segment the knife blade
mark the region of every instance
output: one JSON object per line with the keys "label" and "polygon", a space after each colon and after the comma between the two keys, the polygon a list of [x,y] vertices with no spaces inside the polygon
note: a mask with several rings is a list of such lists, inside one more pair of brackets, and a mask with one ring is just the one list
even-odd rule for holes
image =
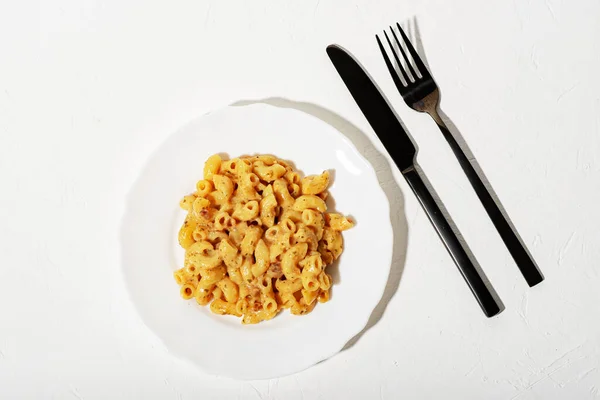
{"label": "knife blade", "polygon": [[339,74],[364,115],[390,155],[401,171],[413,167],[416,154],[416,148],[412,141],[405,131],[392,109],[368,75],[349,53],[337,45],[329,45],[326,51]]}
{"label": "knife blade", "polygon": [[367,120],[400,170],[425,211],[428,217],[486,316],[490,317],[499,313],[501,308],[484,281],[481,274],[476,268],[424,182],[415,168],[416,148],[392,109],[375,84],[355,59],[342,48],[336,45],[329,45],[326,50],[329,57],[340,76]]}

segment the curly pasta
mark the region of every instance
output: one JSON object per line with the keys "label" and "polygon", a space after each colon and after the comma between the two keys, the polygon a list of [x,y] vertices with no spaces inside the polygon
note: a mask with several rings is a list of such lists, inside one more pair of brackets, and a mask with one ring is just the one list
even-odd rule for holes
{"label": "curly pasta", "polygon": [[179,206],[188,212],[178,236],[179,242],[185,252],[184,267],[174,272],[174,279],[180,287],[180,295],[187,300],[195,298],[199,305],[209,305],[213,314],[242,316],[242,323],[251,324],[271,319],[283,309],[290,309],[291,314],[304,315],[311,312],[317,303],[329,301],[332,279],[325,269],[344,251],[341,231],[354,227],[354,221],[340,214],[327,212],[326,200],[329,181],[329,172],[303,178],[286,162],[270,155],[245,156],[224,161],[219,155],[212,155],[205,163],[203,179],[197,182],[195,193],[183,197]]}

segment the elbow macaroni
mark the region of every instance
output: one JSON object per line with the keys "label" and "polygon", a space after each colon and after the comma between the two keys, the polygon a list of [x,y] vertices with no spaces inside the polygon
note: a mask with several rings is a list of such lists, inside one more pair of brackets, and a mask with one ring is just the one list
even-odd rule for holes
{"label": "elbow macaroni", "polygon": [[328,195],[329,171],[303,178],[286,162],[270,155],[248,156],[226,160],[214,154],[204,164],[204,179],[197,181],[195,193],[183,197],[179,206],[188,213],[178,235],[179,243],[185,251],[184,267],[174,272],[173,276],[180,289],[181,296],[186,300],[195,299],[199,305],[209,305],[214,314],[239,316],[245,325],[271,319],[284,309],[290,309],[291,314],[302,315],[311,312],[317,303],[329,301],[332,279],[325,268],[339,257],[344,249],[341,232],[352,227],[354,222],[341,214],[327,212],[326,200]]}

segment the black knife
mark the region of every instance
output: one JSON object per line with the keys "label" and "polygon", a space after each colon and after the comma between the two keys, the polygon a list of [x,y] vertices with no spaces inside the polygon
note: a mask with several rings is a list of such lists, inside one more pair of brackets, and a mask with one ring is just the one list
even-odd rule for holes
{"label": "black knife", "polygon": [[492,317],[500,312],[500,307],[474,265],[415,168],[416,148],[385,99],[368,75],[356,61],[343,49],[336,45],[329,45],[326,52],[340,76],[366,118],[415,194],[441,239],[478,302],[487,317]]}

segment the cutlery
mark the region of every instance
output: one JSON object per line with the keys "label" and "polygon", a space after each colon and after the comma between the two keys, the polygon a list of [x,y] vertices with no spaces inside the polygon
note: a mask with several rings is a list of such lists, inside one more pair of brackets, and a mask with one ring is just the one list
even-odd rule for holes
{"label": "cutlery", "polygon": [[500,307],[472,262],[417,171],[415,167],[416,149],[410,138],[383,96],[368,75],[356,61],[341,47],[334,45],[329,45],[326,52],[357,104],[415,194],[448,251],[486,316],[491,317],[500,312]]}
{"label": "cutlery", "polygon": [[397,88],[408,106],[414,110],[427,113],[433,118],[452,150],[481,202],[529,286],[533,287],[544,279],[531,257],[508,222],[460,146],[438,114],[439,98],[439,90],[434,80],[399,24],[397,22],[397,27],[411,57],[421,76],[419,77],[392,27],[390,29],[398,48],[413,78],[411,81],[406,69],[402,64],[386,31],[384,31],[386,40],[396,61],[404,82],[404,84],[389,58],[379,36],[376,35],[377,42],[393,80]]}

